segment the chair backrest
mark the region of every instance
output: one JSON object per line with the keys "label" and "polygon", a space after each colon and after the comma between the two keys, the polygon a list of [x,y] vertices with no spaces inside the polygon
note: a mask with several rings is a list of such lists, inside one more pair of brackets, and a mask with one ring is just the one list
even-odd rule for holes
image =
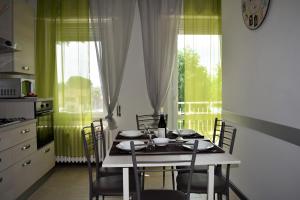
{"label": "chair backrest", "polygon": [[[88,166],[89,182],[89,186],[90,194],[92,194],[93,182],[93,176],[92,159],[95,158],[96,158],[95,153],[95,140],[92,135],[91,127],[89,126],[87,126],[82,128],[81,132],[83,144],[84,149],[84,153],[87,161]],[[95,159],[95,160],[97,164],[97,159]],[[96,171],[98,171],[97,169]],[[98,164],[99,166],[99,163]]]}
{"label": "chair backrest", "polygon": [[[99,169],[102,165],[103,158],[106,156],[106,144],[104,131],[103,126],[103,121],[101,117],[99,120],[96,120],[91,123],[91,128],[92,136],[95,142],[94,144],[96,145],[94,146],[95,152],[95,157],[96,169]],[[96,170],[96,177],[99,178],[99,170]]]}
{"label": "chair backrest", "polygon": [[224,125],[223,120],[221,120],[217,118],[215,118],[214,126],[213,135],[213,140],[212,142],[218,145],[219,147],[220,145],[219,146],[220,139],[220,135],[221,131],[223,131],[225,123]]}
{"label": "chair backrest", "polygon": [[220,135],[219,146],[224,150],[231,154],[232,154],[235,140],[236,132],[237,130],[233,126],[225,124],[225,122],[221,122],[223,123],[223,127],[221,133],[220,131]]}
{"label": "chair backrest", "polygon": [[[141,187],[138,173],[148,171],[163,171],[161,170],[154,170],[146,169],[143,167],[141,167],[141,164],[144,165],[148,164],[169,163],[173,164],[178,163],[187,163],[189,166],[185,168],[175,169],[177,168],[172,168],[171,171],[175,170],[178,171],[189,171],[189,179],[187,187],[186,198],[186,200],[190,200],[190,190],[191,186],[192,176],[194,169],[198,144],[198,140],[195,140],[194,145],[193,151],[191,151],[191,158],[186,160],[172,160],[168,161],[164,160],[148,161],[146,160],[138,161],[136,155],[135,150],[135,146],[133,141],[130,142],[132,157],[132,159],[134,174],[136,186],[136,194],[137,200],[141,200]],[[170,143],[167,145],[181,145],[183,144]],[[165,171],[167,170],[162,170]]]}
{"label": "chair backrest", "polygon": [[[223,124],[223,128],[221,132],[220,133],[220,138],[219,145],[222,149],[230,154],[234,153],[233,152],[233,148],[234,146],[237,129],[230,125],[226,124],[224,123],[226,122],[222,122]],[[226,188],[230,187],[229,186],[230,167],[230,164],[227,164],[226,167],[226,173],[225,177],[226,183]],[[221,167],[217,172],[218,174],[222,174],[222,172]]]}
{"label": "chair backrest", "polygon": [[[158,114],[152,114],[150,115],[136,115],[136,119],[137,127],[138,130],[144,130],[145,128],[146,127],[150,129],[156,129],[158,128],[159,118],[160,120],[160,115]],[[167,125],[168,118],[168,114],[165,114],[164,116],[166,124]]]}

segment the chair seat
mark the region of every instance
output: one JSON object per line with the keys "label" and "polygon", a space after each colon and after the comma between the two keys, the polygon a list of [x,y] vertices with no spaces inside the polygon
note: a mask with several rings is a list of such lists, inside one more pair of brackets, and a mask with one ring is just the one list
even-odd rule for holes
{"label": "chair seat", "polygon": [[[92,189],[93,191],[93,196],[97,196],[101,195],[108,196],[118,196],[123,194],[123,180],[122,176],[118,175],[114,175],[116,176],[110,176],[102,177],[95,181],[94,181]],[[134,180],[130,179],[129,183],[130,183],[129,189],[131,192],[135,190],[135,185]]]}
{"label": "chair seat", "polygon": [[[191,193],[207,193],[208,178],[208,174],[204,173],[194,173],[192,177],[191,186]],[[225,186],[226,184],[225,178],[224,178],[221,176],[216,176],[215,174],[214,179],[214,192],[217,193],[224,193],[226,188]],[[176,179],[177,183],[177,189],[184,192],[186,191],[188,180],[189,177],[187,173],[181,173],[183,174],[179,174]]]}
{"label": "chair seat", "polygon": [[99,171],[101,177],[110,176],[118,175],[122,175],[122,168],[107,168],[101,167],[100,166]]}
{"label": "chair seat", "polygon": [[[172,190],[145,190],[141,192],[141,200],[169,200],[167,199],[174,200],[185,200],[186,197],[184,193],[180,191]],[[137,199],[135,195],[133,197],[134,200]]]}

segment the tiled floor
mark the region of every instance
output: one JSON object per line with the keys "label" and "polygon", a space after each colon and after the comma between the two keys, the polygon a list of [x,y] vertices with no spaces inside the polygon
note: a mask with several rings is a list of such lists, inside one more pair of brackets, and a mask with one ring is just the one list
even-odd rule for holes
{"label": "tiled floor", "polygon": [[[88,200],[88,172],[86,166],[62,166],[56,167],[54,172],[44,184],[36,191],[30,196],[29,200]],[[152,173],[146,177],[145,188],[162,188],[162,173]],[[206,195],[192,195],[192,200],[202,200],[206,199]],[[171,177],[169,172],[166,177],[166,187],[171,189]],[[110,197],[106,197],[105,200],[120,200],[123,198]],[[231,196],[230,200],[235,200],[238,198]]]}

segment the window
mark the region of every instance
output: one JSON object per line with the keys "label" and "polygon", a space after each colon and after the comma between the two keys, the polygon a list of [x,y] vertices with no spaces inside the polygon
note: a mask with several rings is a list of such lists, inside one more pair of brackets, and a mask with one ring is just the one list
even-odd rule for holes
{"label": "window", "polygon": [[208,137],[212,135],[215,117],[220,117],[222,106],[222,92],[221,94],[222,84],[221,57],[221,35],[186,35],[182,34],[178,36],[178,113],[177,128],[190,128],[202,133]]}
{"label": "window", "polygon": [[92,111],[94,116],[99,117],[103,112],[103,100],[99,76],[95,46],[93,41],[66,41],[57,43],[56,47],[57,51],[57,70],[58,92],[58,107],[60,113],[68,113],[73,114],[84,113]]}

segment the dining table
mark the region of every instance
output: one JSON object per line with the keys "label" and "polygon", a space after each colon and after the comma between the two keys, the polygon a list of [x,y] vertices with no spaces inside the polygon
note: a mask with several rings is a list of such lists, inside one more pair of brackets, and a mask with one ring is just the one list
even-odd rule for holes
{"label": "dining table", "polygon": [[[146,142],[148,140],[142,137],[140,138],[132,138],[120,137],[120,131],[114,140],[111,145],[109,150],[102,163],[102,167],[116,167],[123,168],[123,200],[129,200],[130,195],[129,190],[129,168],[133,167],[131,153],[117,149],[116,146],[119,142],[129,140],[141,140]],[[139,167],[162,167],[181,166],[185,166],[189,163],[179,162],[183,160],[189,160],[192,154],[186,152],[181,149],[168,149],[160,147],[153,151],[137,151],[137,159],[141,161],[155,161],[150,164],[140,164]],[[195,163],[196,166],[205,165],[203,166],[208,166],[208,175],[207,200],[214,200],[214,173],[216,165],[221,165],[232,164],[239,165],[241,161],[237,158],[231,154],[227,153],[220,148],[214,145],[215,150],[210,152],[206,151],[197,153]],[[167,161],[172,161],[176,160],[178,163],[157,162],[162,160]],[[199,140],[203,140],[202,136]],[[171,141],[177,142],[172,139]],[[189,140],[186,137],[185,140]]]}

